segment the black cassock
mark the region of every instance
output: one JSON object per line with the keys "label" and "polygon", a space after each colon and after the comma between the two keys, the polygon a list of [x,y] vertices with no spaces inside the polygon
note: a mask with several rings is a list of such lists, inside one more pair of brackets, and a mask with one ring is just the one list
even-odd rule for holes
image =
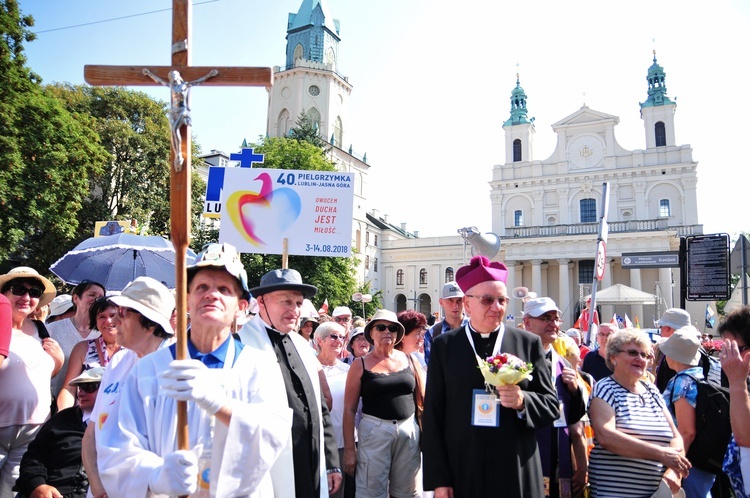
{"label": "black cassock", "polygon": [[422,440],[424,489],[429,491],[442,486],[454,487],[454,498],[480,498],[499,496],[536,498],[544,495],[542,471],[535,433],[537,429],[551,425],[559,416],[558,401],[539,337],[516,328],[506,327],[499,352],[512,354],[533,365],[534,369],[531,380],[522,381],[519,385],[524,392],[525,414],[521,418],[516,410],[500,407],[500,427],[472,427],[473,389],[484,389],[484,381],[476,360],[475,354],[463,327],[438,336],[433,343],[427,378]]}

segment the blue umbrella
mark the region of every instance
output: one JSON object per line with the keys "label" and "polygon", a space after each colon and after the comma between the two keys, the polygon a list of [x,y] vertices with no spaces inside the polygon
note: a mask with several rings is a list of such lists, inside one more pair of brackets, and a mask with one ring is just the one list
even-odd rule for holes
{"label": "blue umbrella", "polygon": [[[129,282],[140,276],[149,276],[171,288],[175,288],[175,254],[172,242],[160,236],[144,236],[125,233],[115,235],[89,238],[64,255],[50,267],[50,270],[67,284],[75,285],[84,280],[92,280],[103,284],[108,291],[122,291]],[[192,264],[196,256],[194,252],[188,249],[187,264]]]}

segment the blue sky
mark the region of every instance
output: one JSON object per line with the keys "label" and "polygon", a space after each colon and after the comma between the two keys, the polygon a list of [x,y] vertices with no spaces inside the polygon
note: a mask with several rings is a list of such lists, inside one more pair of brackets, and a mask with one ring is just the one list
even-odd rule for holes
{"label": "blue sky", "polygon": [[[654,48],[667,76],[668,96],[677,98],[676,143],[691,145],[698,168],[699,217],[706,233],[750,231],[740,199],[746,196],[747,140],[748,101],[746,52],[750,44],[750,2],[739,0],[694,1],[634,0],[627,2],[529,0],[525,2],[486,0],[381,0],[377,2],[328,0],[329,10],[341,22],[340,70],[354,86],[351,101],[351,122],[343,141],[361,155],[366,152],[370,168],[371,207],[389,214],[389,220],[423,236],[454,235],[459,227],[476,225],[482,232],[491,230],[489,187],[493,165],[505,162],[502,124],[509,116],[509,97],[518,71],[528,98],[529,115],[536,117],[535,160],[545,159],[553,153],[556,139],[550,125],[586,105],[595,110],[619,116],[621,122],[615,129],[617,143],[630,150],[646,147],[638,103],[646,100],[646,76]],[[171,16],[169,0],[131,0],[124,2],[93,0],[19,0],[22,12],[34,16],[39,39],[25,46],[29,65],[47,82],[83,83],[84,64],[167,65],[170,60]],[[192,65],[283,66],[287,15],[298,10],[301,0],[199,0],[194,2]],[[250,142],[265,134],[267,94],[262,88],[194,88],[191,97],[194,136],[204,151],[215,149],[236,153],[244,138]],[[138,87],[156,98],[168,101],[168,92],[162,88]]]}

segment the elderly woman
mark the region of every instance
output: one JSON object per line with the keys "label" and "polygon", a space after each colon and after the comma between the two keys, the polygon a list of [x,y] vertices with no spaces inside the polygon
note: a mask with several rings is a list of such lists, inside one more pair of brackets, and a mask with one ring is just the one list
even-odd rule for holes
{"label": "elderly woman", "polygon": [[43,323],[30,319],[34,310],[51,302],[56,293],[53,284],[30,267],[18,267],[0,277],[0,291],[7,299],[10,305],[11,325],[11,337],[7,357],[0,370],[0,497],[5,498],[13,496],[12,489],[18,476],[21,459],[28,446],[50,414],[51,403],[50,380],[60,369],[63,363],[63,355],[58,343],[47,335]]}
{"label": "elderly woman", "polygon": [[[421,491],[416,479],[421,463],[419,441],[420,436],[415,414],[415,375],[423,376],[421,369],[412,370],[409,356],[395,348],[405,335],[405,329],[392,311],[378,310],[364,329],[364,337],[375,347],[372,351],[352,363],[347,379],[344,405],[344,471],[351,476],[356,469],[356,494],[358,498],[384,498],[389,495],[399,497],[417,497]],[[360,396],[362,400],[362,419],[359,426],[359,443],[355,449],[354,421]]]}
{"label": "elderly woman", "polygon": [[346,346],[347,350],[351,353],[344,361],[349,364],[353,362],[358,358],[364,356],[371,351],[372,345],[367,340],[364,335],[364,326],[360,327],[355,327],[352,331],[349,342]]}
{"label": "elderly woman", "polygon": [[396,346],[398,350],[411,355],[414,360],[419,363],[422,369],[426,371],[427,366],[422,352],[424,343],[425,331],[427,323],[425,315],[415,310],[408,310],[398,313],[398,321],[404,326],[405,334],[403,338]]}
{"label": "elderly woman", "polygon": [[96,300],[105,295],[105,289],[102,284],[89,280],[84,280],[72,290],[72,302],[76,313],[69,318],[53,322],[47,325],[51,337],[58,341],[65,357],[65,362],[61,371],[52,381],[52,394],[56,397],[64,385],[70,354],[75,345],[81,341],[95,338],[100,335],[98,331],[92,329],[90,325],[89,308]]}
{"label": "elderly woman", "polygon": [[84,371],[98,366],[105,367],[110,361],[114,354],[121,350],[122,346],[117,343],[117,331],[114,325],[114,321],[117,314],[117,305],[106,297],[101,297],[90,306],[89,313],[90,318],[89,325],[92,330],[98,331],[101,335],[96,338],[78,342],[71,352],[68,367],[63,385],[69,386],[60,390],[57,400],[57,405],[60,410],[74,405],[76,388],[70,385],[71,381],[76,378]]}
{"label": "elderly woman", "polygon": [[[346,382],[349,365],[338,359],[344,344],[346,331],[343,326],[335,322],[325,322],[316,329],[314,340],[316,349],[318,353],[317,358],[322,367],[332,395],[332,407],[330,411],[331,422],[339,451],[340,461],[343,461],[344,447],[343,427],[344,397]],[[343,484],[332,497],[343,497],[346,485],[354,486],[353,480],[345,478]]]}
{"label": "elderly woman", "polygon": [[723,469],[729,478],[736,498],[750,498],[750,396],[748,395],[747,384],[750,373],[750,306],[745,305],[735,309],[726,315],[719,325],[718,330],[724,341],[720,355],[722,368],[728,378],[730,395],[730,415],[733,434],[725,457]]}
{"label": "elderly woman", "polygon": [[674,493],[680,489],[680,479],[686,477],[691,466],[684,455],[683,442],[663,399],[655,386],[642,380],[648,357],[652,355],[651,343],[647,335],[639,330],[625,329],[614,333],[607,339],[605,362],[613,372],[611,376],[601,379],[596,383],[590,404],[590,416],[595,438],[595,445],[589,460],[589,480],[593,497],[651,497],[659,487],[663,478]]}
{"label": "elderly woman", "polygon": [[[674,417],[677,428],[682,438],[686,456],[696,435],[696,416],[695,411],[698,392],[698,381],[703,380],[703,369],[700,365],[701,354],[700,349],[700,332],[691,325],[678,328],[671,336],[660,343],[659,348],[665,356],[668,366],[677,373],[668,383],[663,394],[665,401],[670,408]],[[689,498],[697,497],[710,498],[710,491],[717,475],[693,465],[689,474],[682,482],[682,486]]]}
{"label": "elderly woman", "polygon": [[116,331],[117,343],[127,349],[114,356],[108,364],[104,373],[100,390],[83,441],[82,457],[94,498],[105,494],[98,471],[96,441],[108,431],[118,430],[116,420],[112,422],[112,415],[116,414],[124,382],[139,359],[159,349],[169,346],[173,341],[173,330],[170,323],[170,319],[175,303],[173,295],[164,285],[149,277],[139,277],[128,285],[119,296],[112,296],[109,300],[118,307],[112,323]]}

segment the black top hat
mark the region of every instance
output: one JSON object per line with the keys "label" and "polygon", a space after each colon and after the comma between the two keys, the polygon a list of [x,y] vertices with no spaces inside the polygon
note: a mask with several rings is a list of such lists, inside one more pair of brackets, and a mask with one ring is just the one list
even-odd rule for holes
{"label": "black top hat", "polygon": [[317,287],[307,284],[302,283],[302,279],[300,274],[297,270],[291,269],[278,269],[269,272],[262,277],[259,286],[250,289],[250,293],[255,297],[257,297],[271,292],[283,290],[289,290],[301,292],[307,300],[311,298],[317,293]]}

